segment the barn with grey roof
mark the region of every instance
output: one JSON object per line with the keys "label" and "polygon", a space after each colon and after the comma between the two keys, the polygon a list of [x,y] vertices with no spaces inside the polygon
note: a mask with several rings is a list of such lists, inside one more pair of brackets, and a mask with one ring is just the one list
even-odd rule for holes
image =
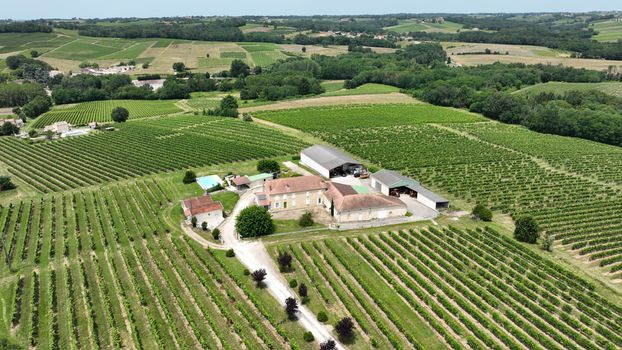
{"label": "barn with grey roof", "polygon": [[342,152],[332,147],[321,145],[315,145],[301,151],[300,161],[304,165],[315,171],[325,178],[330,178],[336,176],[358,172],[362,171],[362,164],[356,160],[346,155]]}
{"label": "barn with grey roof", "polygon": [[371,175],[371,184],[374,189],[386,195],[397,196],[404,194],[415,198],[421,203],[430,208],[435,209],[445,208],[449,206],[448,200],[424,187],[417,181],[398,172],[390,170],[381,170]]}

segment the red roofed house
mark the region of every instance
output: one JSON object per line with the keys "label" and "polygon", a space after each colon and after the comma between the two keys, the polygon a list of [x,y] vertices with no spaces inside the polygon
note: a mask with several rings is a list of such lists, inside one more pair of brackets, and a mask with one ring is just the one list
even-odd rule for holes
{"label": "red roofed house", "polygon": [[269,180],[264,183],[264,191],[256,194],[256,203],[273,211],[277,211],[309,208],[322,205],[326,185],[319,176],[312,175],[310,176],[304,176]]}
{"label": "red roofed house", "polygon": [[224,220],[222,203],[213,201],[210,195],[204,195],[204,196],[183,200],[182,206],[186,219],[190,222],[193,216],[196,217],[199,225],[203,222],[207,222],[210,230],[220,225]]}
{"label": "red roofed house", "polygon": [[407,211],[407,205],[397,198],[375,193],[358,193],[352,186],[331,182],[328,185],[328,189],[325,194],[325,205],[330,211],[331,205],[334,205],[334,219],[338,222],[366,221],[404,216]]}

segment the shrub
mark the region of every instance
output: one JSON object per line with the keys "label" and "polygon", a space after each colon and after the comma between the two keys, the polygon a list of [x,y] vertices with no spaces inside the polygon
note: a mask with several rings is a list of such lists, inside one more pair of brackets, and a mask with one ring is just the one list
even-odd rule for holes
{"label": "shrub", "polygon": [[193,228],[196,228],[198,223],[198,220],[196,216],[193,216],[191,219],[191,224]]}
{"label": "shrub", "polygon": [[289,319],[295,319],[299,308],[298,306],[298,302],[293,298],[292,297],[288,297],[285,301],[285,311],[288,316]]}
{"label": "shrub", "polygon": [[288,253],[279,251],[278,254],[277,259],[281,272],[286,272],[291,270],[292,256]]}
{"label": "shrub", "polygon": [[335,330],[340,337],[344,339],[346,339],[350,338],[354,335],[353,330],[354,332],[354,324],[351,318],[347,317],[343,317],[340,321],[339,320],[335,326]]}
{"label": "shrub", "polygon": [[324,311],[320,311],[317,316],[318,321],[324,323],[328,321],[328,317],[326,313]]}
{"label": "shrub", "polygon": [[334,340],[330,339],[320,344],[320,350],[335,350],[336,348],[336,343]]}
{"label": "shrub", "polygon": [[251,275],[253,279],[256,283],[258,286],[262,285],[267,273],[265,269],[258,269],[254,271],[253,271]]}
{"label": "shrub", "polygon": [[227,257],[235,257],[235,253],[233,249],[229,249],[228,251],[227,249],[226,256]]}
{"label": "shrub", "polygon": [[207,231],[208,229],[208,223],[204,221],[204,222],[201,223],[201,227],[203,231]]}
{"label": "shrub", "polygon": [[243,274],[246,276],[249,276],[250,275],[250,271],[246,268],[243,270]]}
{"label": "shrub", "polygon": [[187,170],[184,176],[183,181],[184,184],[188,184],[196,182],[196,176],[195,172],[191,170]]}
{"label": "shrub", "polygon": [[263,159],[264,160],[259,160],[257,164],[257,169],[259,172],[266,173],[274,173],[280,171],[280,167],[279,163],[275,160]]}
{"label": "shrub", "polygon": [[308,331],[304,333],[303,338],[306,342],[313,342],[315,339],[312,333]]}
{"label": "shrub", "polygon": [[298,283],[296,279],[293,279],[289,281],[289,284],[290,288],[296,288],[298,285]]}
{"label": "shrub", "polygon": [[544,232],[540,238],[541,240],[540,245],[543,250],[550,252],[552,251],[552,246],[554,241],[553,239],[548,233]]}
{"label": "shrub", "polygon": [[476,218],[480,220],[488,222],[492,221],[492,211],[488,208],[482,204],[476,204],[472,212],[472,215]]}
{"label": "shrub", "polygon": [[308,290],[306,284],[302,283],[301,283],[298,288],[298,292],[301,298],[306,299],[308,296]]}
{"label": "shrub", "polygon": [[271,215],[264,207],[254,205],[246,208],[241,211],[237,218],[236,225],[236,229],[239,235],[244,238],[261,236],[270,234],[274,232],[274,226]]}
{"label": "shrub", "polygon": [[217,228],[215,228],[212,232],[212,236],[214,240],[219,240],[220,238],[220,230]]}
{"label": "shrub", "polygon": [[248,122],[252,122],[253,120],[251,115],[249,114],[244,114],[243,117],[243,121]]}
{"label": "shrub", "polygon": [[0,191],[4,191],[9,190],[17,188],[16,187],[12,182],[10,177],[6,176],[0,176]]}
{"label": "shrub", "polygon": [[314,221],[312,217],[312,213],[310,212],[305,212],[305,213],[301,215],[298,221],[299,226],[304,227],[309,227],[313,225],[314,223]]}
{"label": "shrub", "polygon": [[536,221],[533,217],[529,216],[521,216],[516,221],[516,227],[514,233],[514,237],[519,241],[534,244],[539,237],[539,227]]}
{"label": "shrub", "polygon": [[114,122],[121,123],[126,121],[129,117],[129,112],[126,108],[122,107],[116,107],[112,110],[111,115],[111,117]]}

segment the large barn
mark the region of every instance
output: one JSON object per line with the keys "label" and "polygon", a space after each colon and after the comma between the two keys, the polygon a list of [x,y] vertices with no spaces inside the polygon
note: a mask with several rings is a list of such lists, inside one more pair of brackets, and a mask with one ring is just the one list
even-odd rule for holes
{"label": "large barn", "polygon": [[417,181],[411,178],[402,175],[396,171],[386,170],[381,170],[371,175],[371,184],[374,189],[386,195],[398,196],[401,194],[405,194],[415,198],[421,203],[430,208],[435,209],[447,208],[449,204],[448,200],[424,187]]}
{"label": "large barn", "polygon": [[337,149],[323,145],[315,145],[302,151],[300,160],[302,164],[310,168],[326,178],[330,178],[336,176],[358,172],[362,172],[362,164],[354,159],[346,155]]}

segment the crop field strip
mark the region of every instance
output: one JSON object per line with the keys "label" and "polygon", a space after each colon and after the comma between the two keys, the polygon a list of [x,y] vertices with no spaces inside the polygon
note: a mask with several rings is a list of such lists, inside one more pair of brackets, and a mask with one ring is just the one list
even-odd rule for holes
{"label": "crop field strip", "polygon": [[111,113],[114,108],[119,107],[123,107],[127,109],[129,113],[130,119],[137,119],[147,117],[177,113],[183,111],[175,105],[175,101],[168,100],[164,101],[115,100],[107,100],[81,103],[74,106],[57,108],[52,110],[37,118],[33,123],[32,128],[40,128],[61,121],[66,121],[73,125],[85,125],[91,122],[99,122],[101,123],[112,122]]}
{"label": "crop field strip", "polygon": [[93,135],[36,144],[30,144],[11,138],[0,139],[0,153],[10,172],[42,192],[54,192],[159,172],[171,171],[192,167],[269,157],[295,153],[306,146],[303,142],[272,129],[230,118],[195,116],[176,116],[147,121],[127,122],[113,132],[103,132]]}
{"label": "crop field strip", "polygon": [[[309,295],[321,308],[328,309],[338,300],[348,305],[340,309],[354,318],[360,331],[367,337],[372,337],[383,348],[429,348],[428,344],[400,342],[399,338],[422,328],[412,325],[423,320],[437,335],[427,342],[438,345],[441,340],[448,348],[461,349],[469,348],[508,349],[604,349],[622,347],[622,339],[618,332],[622,322],[622,309],[609,303],[594,292],[593,286],[562,268],[523,249],[520,245],[490,229],[461,231],[450,227],[441,229],[431,228],[426,229],[374,234],[354,238],[321,240],[279,246],[278,249],[291,252],[297,262],[295,276],[312,281]],[[333,299],[322,281],[327,281],[335,295],[364,295],[360,300],[352,297]],[[397,331],[393,328],[383,328],[387,324],[398,325],[405,318],[410,326],[405,331]],[[371,329],[366,322],[365,317],[375,318]],[[381,308],[385,313],[370,313]]]}
{"label": "crop field strip", "polygon": [[[579,261],[602,268],[603,276],[615,282],[622,281],[622,218],[619,211],[622,206],[622,151],[617,147],[576,139],[535,133],[519,127],[489,122],[467,122],[448,124],[439,124],[421,114],[414,113],[419,106],[411,106],[412,116],[394,116],[389,112],[385,115],[379,110],[374,113],[350,113],[352,107],[330,109],[329,117],[304,118],[304,110],[261,113],[258,117],[306,131],[355,155],[386,168],[400,170],[433,188],[473,203],[477,202],[488,203],[493,209],[511,213],[523,213],[533,215],[561,246],[573,251]],[[436,121],[440,123],[449,118],[440,114]],[[446,113],[460,113],[446,108]],[[348,125],[347,134],[342,131]]]}
{"label": "crop field strip", "polygon": [[163,220],[160,210],[170,204],[169,190],[152,181],[139,181],[131,184],[108,186],[98,190],[58,194],[21,202],[0,209],[0,228],[7,244],[14,271],[10,272],[5,265],[0,270],[3,284],[0,288],[4,305],[2,319],[10,320],[7,328],[0,330],[0,334],[10,333],[24,344],[42,349],[171,348],[240,349],[301,349],[290,330],[280,325],[280,312],[249,293],[256,293],[234,279],[228,270],[238,262],[225,258],[223,253],[204,250],[193,241],[172,233]]}

